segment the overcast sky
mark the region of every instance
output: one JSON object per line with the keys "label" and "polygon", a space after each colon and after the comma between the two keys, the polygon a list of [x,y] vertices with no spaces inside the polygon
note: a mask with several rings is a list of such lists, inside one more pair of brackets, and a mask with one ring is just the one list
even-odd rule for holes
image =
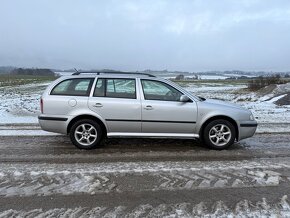
{"label": "overcast sky", "polygon": [[99,69],[133,70],[158,69],[195,71],[216,70],[227,70],[236,69],[245,70],[290,71],[290,0],[171,0],[166,1],[160,0],[103,0],[0,0],[0,66],[9,65],[23,67],[33,67]]}

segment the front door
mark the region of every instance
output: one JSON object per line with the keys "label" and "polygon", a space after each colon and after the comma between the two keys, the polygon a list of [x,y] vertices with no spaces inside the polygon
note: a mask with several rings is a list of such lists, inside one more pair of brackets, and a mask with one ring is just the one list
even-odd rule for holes
{"label": "front door", "polygon": [[144,79],[141,79],[141,86],[143,91],[142,108],[142,133],[173,133],[192,134],[195,132],[195,128],[197,119],[197,107],[195,101],[185,102],[180,102],[180,97],[184,94],[179,91],[173,87],[166,83],[160,81]]}
{"label": "front door", "polygon": [[131,133],[129,132],[140,133],[141,131],[141,106],[140,99],[137,98],[138,94],[136,87],[136,80],[129,78],[98,78],[94,92],[93,96],[89,98],[89,108],[95,112],[99,115],[105,120],[108,127],[108,133]]}

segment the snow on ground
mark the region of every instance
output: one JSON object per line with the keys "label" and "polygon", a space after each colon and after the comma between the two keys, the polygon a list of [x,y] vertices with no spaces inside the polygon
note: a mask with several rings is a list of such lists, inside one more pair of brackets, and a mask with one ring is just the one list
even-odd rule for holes
{"label": "snow on ground", "polygon": [[277,85],[275,89],[269,93],[266,92],[265,94],[257,92],[258,93],[245,93],[241,95],[236,95],[235,99],[233,99],[234,102],[252,111],[254,115],[259,123],[290,123],[290,105],[276,105],[275,102],[284,97],[288,93],[290,92],[290,83],[285,84]]}
{"label": "snow on ground", "polygon": [[[214,83],[210,85],[206,83],[202,84],[196,84],[198,85],[191,84],[185,88],[189,91],[198,96],[201,96],[207,98],[212,98],[221,100],[230,101],[240,105],[252,111],[252,112],[259,123],[290,123],[290,105],[285,105],[279,106],[274,103],[286,95],[284,93],[290,90],[290,83],[276,86],[278,87],[272,92],[274,93],[263,95],[259,95],[255,93],[250,92],[246,92],[242,89],[246,88],[246,85],[242,85],[238,84],[236,85],[214,84]],[[287,129],[280,129],[283,131],[289,131],[288,127]]]}
{"label": "snow on ground", "polygon": [[[205,162],[199,161],[165,162],[127,162],[84,164],[79,163],[73,164],[41,164],[33,163],[29,164],[17,163],[10,164],[6,163],[0,164],[0,194],[1,198],[10,197],[37,197],[61,195],[91,195],[111,193],[116,194],[131,193],[185,190],[215,190],[241,188],[277,187],[290,181],[289,173],[290,169],[288,159],[273,160],[265,159],[263,160],[239,161],[217,161]],[[201,201],[196,203],[183,202],[179,203],[147,204],[135,204],[128,207],[121,201],[116,205],[109,207],[96,205],[92,208],[81,207],[73,208],[40,208],[16,210],[8,210],[0,211],[0,217],[89,217],[121,217],[193,217],[197,216],[210,217],[252,217],[271,216],[286,217],[290,216],[290,207],[286,194],[281,199],[277,199],[274,203],[268,203],[267,199],[263,198],[255,202],[245,199],[241,199],[233,205],[229,205],[222,201],[217,201],[210,204]]]}
{"label": "snow on ground", "polygon": [[256,101],[250,102],[244,101],[246,102],[236,102],[243,106],[251,110],[253,114],[260,123],[290,123],[290,105],[278,106],[273,102],[275,102],[286,95],[283,94],[268,100],[263,100],[266,98],[264,97],[261,98]]}
{"label": "snow on ground", "polygon": [[47,82],[42,84],[33,84],[23,85],[11,87],[0,87],[0,123],[37,123],[37,117],[39,113],[40,109],[40,97],[42,93],[48,84]]}
{"label": "snow on ground", "polygon": [[[0,122],[1,124],[4,123],[38,123],[38,118],[37,120],[38,112],[33,113],[25,114],[25,116],[22,115],[22,116],[14,112],[13,113],[15,114],[11,114],[10,111],[4,110],[4,111],[0,109],[1,116],[0,118]],[[24,112],[26,112],[25,110]]]}
{"label": "snow on ground", "polygon": [[251,77],[256,77],[253,75],[248,75],[232,74],[220,74],[214,75],[202,74],[198,74],[199,79],[206,80],[224,80],[231,77],[238,77],[245,76],[250,78]]}
{"label": "snow on ground", "polygon": [[187,203],[171,204],[162,204],[155,206],[148,204],[137,205],[134,207],[127,207],[122,205],[110,208],[102,206],[91,208],[82,207],[72,208],[57,208],[46,210],[42,209],[22,210],[8,210],[0,212],[0,217],[78,217],[150,217],[182,217],[186,218],[193,217],[207,217],[211,218],[218,217],[290,217],[290,205],[286,195],[285,194],[275,205],[267,203],[267,199],[264,198],[256,203],[246,200],[241,201],[236,204],[234,210],[229,209],[228,205],[221,201],[216,202],[213,208],[202,202],[198,204]]}
{"label": "snow on ground", "polygon": [[225,74],[224,75],[224,76],[231,77],[239,77],[243,76],[251,78],[252,77],[256,77],[256,75],[252,75],[248,74],[249,75],[244,75],[232,73],[227,73]]}
{"label": "snow on ground", "polygon": [[199,79],[206,80],[223,80],[227,78],[229,78],[229,76],[221,75],[207,75],[199,74],[198,77],[199,75]]}
{"label": "snow on ground", "polygon": [[60,135],[60,134],[49,132],[41,130],[14,130],[16,129],[8,130],[1,130],[0,128],[0,136],[36,136],[53,135]]}
{"label": "snow on ground", "polygon": [[290,129],[289,128],[290,124],[289,122],[287,123],[271,123],[263,122],[265,123],[260,122],[258,125],[256,132],[257,133],[286,133],[290,133]]}
{"label": "snow on ground", "polygon": [[195,162],[188,161],[176,162],[124,162],[108,163],[86,164],[22,164],[0,164],[0,196],[6,197],[15,196],[49,196],[57,194],[69,195],[79,193],[84,193],[89,194],[115,192],[120,193],[125,192],[175,190],[192,190],[201,189],[240,188],[274,186],[278,186],[286,182],[290,182],[290,178],[288,172],[290,171],[289,160],[269,161],[271,160],[264,160],[260,161],[219,161],[203,162],[199,161]]}
{"label": "snow on ground", "polygon": [[200,83],[198,84],[189,84],[185,89],[191,92],[195,95],[206,98],[213,98],[217,99],[230,101],[234,99],[237,95],[235,91],[239,90],[240,89],[246,88],[246,85],[234,85],[228,84],[210,83]]}

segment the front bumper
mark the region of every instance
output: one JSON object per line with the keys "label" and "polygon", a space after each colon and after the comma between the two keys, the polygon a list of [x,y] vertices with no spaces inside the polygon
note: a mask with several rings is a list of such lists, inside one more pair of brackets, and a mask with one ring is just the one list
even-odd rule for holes
{"label": "front bumper", "polygon": [[257,127],[257,121],[243,121],[245,122],[240,122],[239,127],[239,136],[238,140],[240,140],[251,137],[255,134]]}

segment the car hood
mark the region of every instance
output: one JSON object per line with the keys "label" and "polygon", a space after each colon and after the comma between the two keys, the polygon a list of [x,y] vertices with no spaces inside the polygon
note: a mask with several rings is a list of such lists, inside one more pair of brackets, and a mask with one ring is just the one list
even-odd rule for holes
{"label": "car hood", "polygon": [[203,102],[210,104],[220,106],[224,106],[238,109],[243,110],[248,110],[244,108],[239,105],[232,103],[220,100],[211,99],[207,99]]}

